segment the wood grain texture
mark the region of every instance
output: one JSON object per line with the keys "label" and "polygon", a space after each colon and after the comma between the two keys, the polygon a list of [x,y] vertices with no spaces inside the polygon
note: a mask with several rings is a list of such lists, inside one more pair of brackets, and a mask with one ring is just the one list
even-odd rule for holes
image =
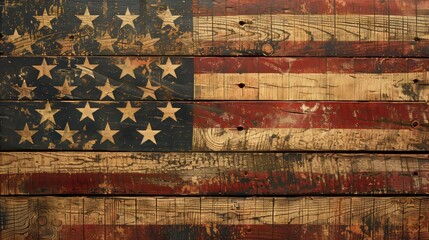
{"label": "wood grain texture", "polygon": [[231,57],[197,57],[194,61],[194,99],[203,100],[348,100],[357,101],[361,100],[368,101],[417,101],[429,99],[428,84],[428,75],[429,65],[427,59],[349,58],[296,58],[246,57],[235,58]]}
{"label": "wood grain texture", "polygon": [[399,194],[408,195],[429,193],[429,157],[425,155],[385,154],[328,154],[306,153],[163,153],[81,152],[2,152],[0,156],[0,192],[1,196],[14,195],[104,194],[109,195],[175,195],[179,194],[196,195],[305,195],[334,194],[341,195],[350,194],[354,195],[369,194]]}
{"label": "wood grain texture", "polygon": [[4,36],[0,45],[0,50],[6,55],[160,55],[164,54],[181,55],[231,55],[322,56],[413,56],[426,57],[428,50],[429,28],[428,5],[427,0],[412,1],[402,0],[377,2],[369,0],[345,0],[338,3],[330,1],[317,2],[312,0],[280,1],[276,0],[264,1],[241,1],[230,0],[226,1],[186,0],[180,2],[169,0],[162,3],[155,0],[140,1],[132,0],[124,0],[120,4],[113,0],[93,0],[83,3],[69,0],[55,1],[44,1],[43,4],[27,3],[23,0],[17,1],[4,1],[4,10],[2,14],[2,32]]}
{"label": "wood grain texture", "polygon": [[262,101],[248,102],[193,102],[91,101],[87,102],[76,101],[45,102],[41,101],[1,101],[0,106],[0,141],[2,150],[77,150],[142,151],[248,151],[321,150],[389,150],[400,151],[409,150],[424,151],[428,149],[429,135],[427,131],[429,105],[425,103],[347,102],[266,102]]}
{"label": "wood grain texture", "polygon": [[[92,57],[8,57],[0,58],[0,63],[3,67],[0,71],[0,100],[142,100],[146,101],[161,100],[324,100],[373,101],[429,101],[429,59],[379,58],[287,58],[265,57]],[[106,84],[114,89],[112,95],[106,95],[101,92]]]}
{"label": "wood grain texture", "polygon": [[44,197],[11,198],[5,197],[0,200],[2,217],[0,233],[3,239],[78,239],[141,239],[283,239],[287,236],[293,239],[360,239],[364,238],[381,239],[385,238],[396,239],[426,239],[429,235],[427,227],[429,214],[429,199],[420,197],[410,198],[402,197],[388,198],[384,197],[378,198],[369,197],[363,198],[339,197],[309,198],[272,198],[268,197],[246,198],[222,198],[162,197],[94,198],[72,197],[62,198]]}
{"label": "wood grain texture", "polygon": [[[114,100],[143,100],[147,101],[160,100],[193,100],[194,58],[158,57],[114,57],[110,56],[100,57],[91,57],[8,57],[0,58],[0,64],[5,67],[0,69],[0,99],[21,100]],[[108,96],[102,94],[103,86],[107,85],[114,89],[114,93]]]}

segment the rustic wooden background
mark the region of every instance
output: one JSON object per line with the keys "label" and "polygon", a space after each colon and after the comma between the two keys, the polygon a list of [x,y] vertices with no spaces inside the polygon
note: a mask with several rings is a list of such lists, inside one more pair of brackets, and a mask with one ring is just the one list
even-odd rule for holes
{"label": "rustic wooden background", "polygon": [[0,239],[330,239],[429,239],[429,4],[428,0],[30,0],[0,0],[1,12],[0,70]]}

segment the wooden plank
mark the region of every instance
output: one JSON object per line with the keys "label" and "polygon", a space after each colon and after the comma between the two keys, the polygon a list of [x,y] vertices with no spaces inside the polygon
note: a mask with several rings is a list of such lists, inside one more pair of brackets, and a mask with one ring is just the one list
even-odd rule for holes
{"label": "wooden plank", "polygon": [[[302,58],[248,57],[67,57],[0,57],[0,64],[5,67],[0,70],[0,100],[58,100],[63,99],[86,100],[259,100],[322,100],[385,101],[429,101],[429,59],[349,58]],[[114,89],[111,95],[101,93],[106,84]]]}
{"label": "wooden plank", "polygon": [[[21,100],[37,99],[42,100],[58,100],[62,99],[93,100],[193,100],[193,58],[147,57],[110,57],[10,57],[0,58],[0,65],[6,66],[0,70],[1,77],[0,86],[0,99]],[[102,94],[103,87],[111,87],[112,94]]]}
{"label": "wooden plank", "polygon": [[403,197],[381,198],[367,197],[362,198],[344,197],[282,198],[259,197],[255,198],[242,198],[156,197],[100,198],[68,197],[64,198],[52,197],[29,197],[23,198],[5,197],[1,199],[2,227],[0,231],[2,239],[23,239],[27,238],[56,239],[62,237],[77,239],[149,239],[260,239],[282,239],[286,236],[296,239],[360,239],[365,238],[424,239],[429,235],[427,227],[429,214],[429,199],[422,197],[407,198]]}
{"label": "wooden plank", "polygon": [[79,2],[68,0],[43,2],[42,4],[28,3],[24,0],[13,1],[5,0],[2,15],[2,32],[4,36],[0,45],[0,50],[6,55],[161,55],[165,54],[180,55],[239,55],[314,56],[427,56],[429,33],[428,0],[412,1],[404,0],[377,2],[370,0],[345,0],[340,3],[305,0],[286,1],[272,0],[246,0],[242,1],[230,0],[184,0],[180,2],[167,0],[162,3],[155,0],[140,1],[132,0],[124,0],[121,5],[112,0],[93,0],[85,2]]}
{"label": "wooden plank", "polygon": [[41,101],[1,101],[0,106],[0,145],[2,150],[72,150],[147,151],[211,151],[215,150],[230,151],[339,150],[389,150],[398,151],[409,150],[424,151],[428,149],[427,115],[429,106],[425,103],[357,102],[266,102],[262,101],[252,102],[183,102],[169,102],[77,101],[46,102]]}
{"label": "wooden plank", "polygon": [[140,153],[106,152],[4,152],[0,154],[0,192],[1,196],[12,195],[104,194],[109,195],[177,195],[181,194],[192,195],[268,195],[361,194],[385,195],[390,194],[429,194],[429,166],[428,155],[393,154],[329,154],[307,153]]}

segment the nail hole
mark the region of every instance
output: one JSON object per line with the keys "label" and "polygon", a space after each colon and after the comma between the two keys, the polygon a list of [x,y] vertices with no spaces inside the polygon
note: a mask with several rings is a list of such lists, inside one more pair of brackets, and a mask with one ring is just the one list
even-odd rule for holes
{"label": "nail hole", "polygon": [[74,35],[70,35],[69,38],[71,40],[75,39],[74,38]]}
{"label": "nail hole", "polygon": [[415,37],[414,40],[415,41],[419,41],[422,40],[418,37]]}
{"label": "nail hole", "polygon": [[418,172],[414,171],[413,174],[415,176],[419,175],[418,174]]}
{"label": "nail hole", "polygon": [[246,231],[250,233],[251,231],[252,233],[252,229],[251,228],[247,228]]}
{"label": "nail hole", "polygon": [[246,177],[248,175],[248,171],[245,171],[244,174]]}
{"label": "nail hole", "polygon": [[238,126],[237,129],[239,131],[243,131],[244,129],[244,127],[240,126]]}
{"label": "nail hole", "polygon": [[241,21],[243,20],[239,21],[239,25],[243,26],[244,24],[245,26],[245,21]]}
{"label": "nail hole", "polygon": [[411,125],[413,128],[417,128],[419,126],[419,122],[417,121],[413,121],[411,124]]}
{"label": "nail hole", "polygon": [[1,32],[0,34],[0,39],[4,38],[3,37],[3,34]]}
{"label": "nail hole", "polygon": [[419,81],[419,79],[415,79],[414,78],[413,83],[418,83]]}
{"label": "nail hole", "polygon": [[244,88],[245,86],[245,84],[244,83],[240,83],[237,85],[241,88]]}

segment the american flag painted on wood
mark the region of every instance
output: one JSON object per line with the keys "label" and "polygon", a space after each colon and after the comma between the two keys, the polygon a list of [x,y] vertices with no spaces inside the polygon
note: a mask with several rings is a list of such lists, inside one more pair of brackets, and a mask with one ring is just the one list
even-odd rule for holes
{"label": "american flag painted on wood", "polygon": [[331,1],[298,0],[292,1],[272,0],[268,2],[260,0],[201,0],[165,1],[147,0],[143,1],[129,0],[95,0],[87,1],[53,0],[38,2],[3,0],[2,31],[5,36],[1,44],[2,51],[8,54],[89,55],[146,55],[150,54],[215,55],[221,54],[226,55],[248,54],[253,55],[307,55],[330,56],[426,56],[428,51],[429,27],[429,2],[425,0],[399,0],[381,1],[359,0]]}
{"label": "american flag painted on wood", "polygon": [[429,0],[268,0],[78,0],[0,0],[1,12],[0,61],[0,239],[314,239],[428,239],[429,189]]}

